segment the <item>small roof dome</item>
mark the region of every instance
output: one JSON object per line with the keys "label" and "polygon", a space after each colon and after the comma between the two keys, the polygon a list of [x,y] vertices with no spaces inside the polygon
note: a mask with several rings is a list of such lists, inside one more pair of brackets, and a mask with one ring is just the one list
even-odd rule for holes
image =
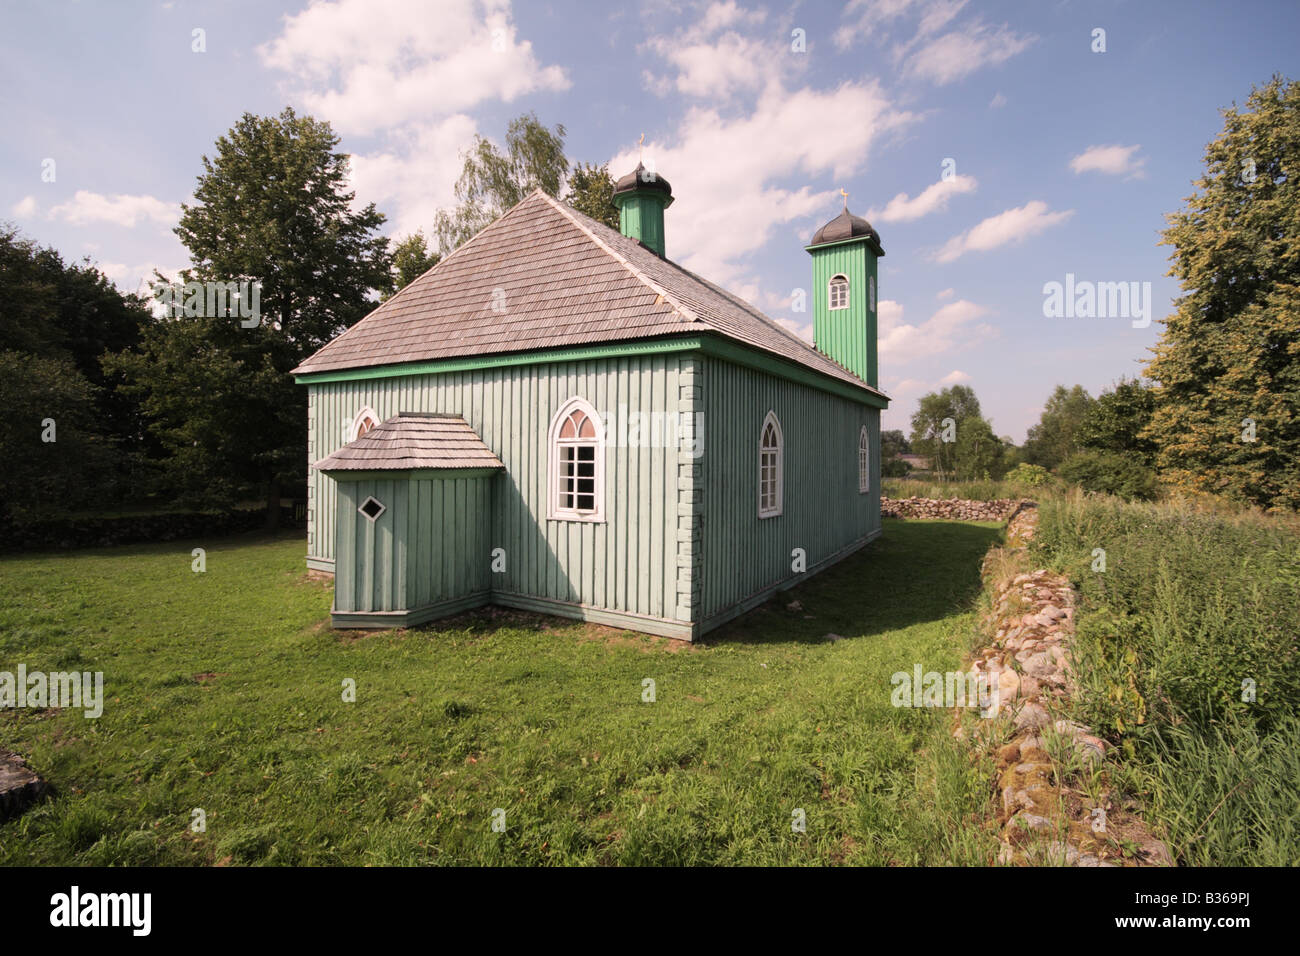
{"label": "small roof dome", "polygon": [[839,215],[824,225],[814,234],[810,246],[842,241],[854,238],[868,238],[880,255],[884,255],[880,246],[880,236],[868,221],[861,217],[853,215],[845,208]]}
{"label": "small roof dome", "polygon": [[617,180],[613,194],[615,197],[638,190],[649,190],[660,191],[671,197],[672,193],[670,184],[666,179],[656,173],[643,176],[647,171],[642,163],[638,162],[636,169]]}

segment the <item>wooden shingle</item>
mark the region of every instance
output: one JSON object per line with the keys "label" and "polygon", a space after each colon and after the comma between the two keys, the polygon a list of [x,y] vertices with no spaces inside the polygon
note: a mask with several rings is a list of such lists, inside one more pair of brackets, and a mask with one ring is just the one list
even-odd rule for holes
{"label": "wooden shingle", "polygon": [[465,419],[454,415],[404,412],[385,421],[315,464],[315,468],[322,471],[363,471],[425,469],[504,468],[502,462],[486,445]]}
{"label": "wooden shingle", "polygon": [[673,335],[715,333],[880,395],[879,391],[736,296],[536,189],[524,200],[296,368],[295,374],[370,368],[394,364],[629,341]]}

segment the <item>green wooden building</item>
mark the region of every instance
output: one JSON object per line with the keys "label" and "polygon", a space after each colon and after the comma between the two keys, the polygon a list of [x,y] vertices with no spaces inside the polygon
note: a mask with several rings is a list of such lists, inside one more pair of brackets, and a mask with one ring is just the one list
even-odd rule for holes
{"label": "green wooden building", "polygon": [[871,225],[845,210],[816,233],[811,244],[814,348],[746,303],[667,259],[664,210],[674,201],[669,183],[639,167],[617,183],[618,233],[538,190],[294,370],[309,392],[308,566],[335,574],[335,627],[404,627],[491,602],[691,640],[859,549],[879,534],[879,415],[889,400],[877,387],[876,261],[884,252]]}

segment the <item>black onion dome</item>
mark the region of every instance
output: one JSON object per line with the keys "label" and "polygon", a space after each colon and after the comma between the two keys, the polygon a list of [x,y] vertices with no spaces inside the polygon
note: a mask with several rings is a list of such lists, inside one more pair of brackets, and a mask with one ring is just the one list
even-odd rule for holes
{"label": "black onion dome", "polygon": [[841,214],[823,226],[814,234],[810,246],[841,241],[856,238],[868,238],[876,248],[880,248],[880,236],[868,221],[861,217],[853,215],[846,208]]}
{"label": "black onion dome", "polygon": [[670,184],[665,178],[656,174],[651,178],[642,178],[645,171],[644,165],[639,162],[635,170],[617,180],[613,194],[616,196],[634,191],[638,189],[660,191],[671,197],[672,193]]}

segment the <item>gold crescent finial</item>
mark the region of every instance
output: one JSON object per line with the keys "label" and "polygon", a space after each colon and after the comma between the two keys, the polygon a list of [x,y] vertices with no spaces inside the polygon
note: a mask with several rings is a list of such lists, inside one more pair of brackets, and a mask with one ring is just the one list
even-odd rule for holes
{"label": "gold crescent finial", "polygon": [[847,202],[848,194],[846,190],[841,187],[839,191],[844,199],[844,207],[847,211]]}
{"label": "gold crescent finial", "polygon": [[638,158],[640,163],[642,156],[642,149],[645,137],[645,133],[641,133],[640,138],[638,142]]}

